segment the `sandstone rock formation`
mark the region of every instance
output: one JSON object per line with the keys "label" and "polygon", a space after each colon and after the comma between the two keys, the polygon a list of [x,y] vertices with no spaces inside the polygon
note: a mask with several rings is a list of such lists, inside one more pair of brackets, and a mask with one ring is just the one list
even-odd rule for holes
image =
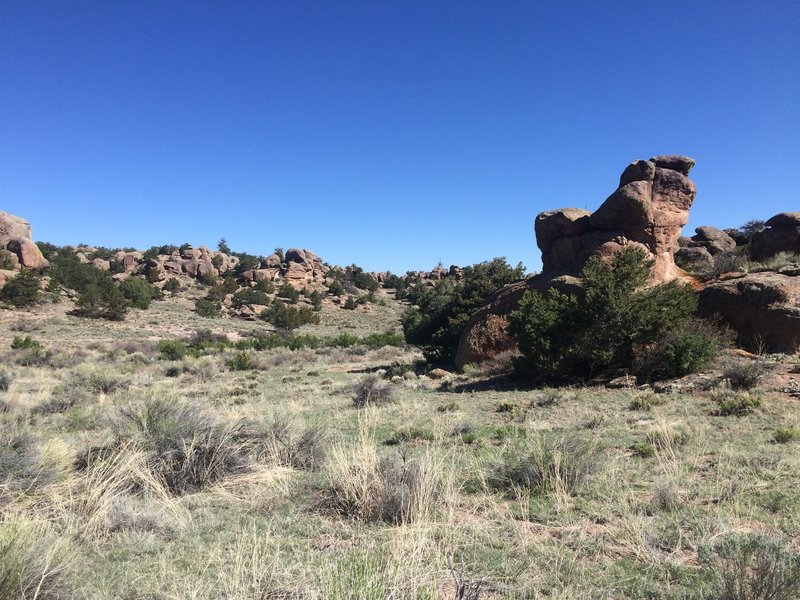
{"label": "sandstone rock formation", "polygon": [[748,346],[763,344],[768,348],[793,352],[800,346],[800,265],[782,268],[777,272],[751,273],[738,278],[711,283],[699,292],[699,307],[701,314],[711,317],[720,317],[737,332],[739,343]]}
{"label": "sandstone rock formation", "polygon": [[678,275],[673,256],[676,241],[682,228],[688,222],[688,212],[696,194],[696,188],[687,175],[694,164],[693,159],[677,156],[658,156],[647,161],[637,160],[627,167],[621,176],[619,187],[594,213],[574,208],[547,211],[540,214],[535,223],[537,243],[542,252],[543,274],[577,274],[590,256],[597,255],[608,261],[622,246],[633,245],[643,248],[655,261],[653,273],[654,281],[668,281]]}
{"label": "sandstone rock formation", "polygon": [[37,246],[32,240],[32,230],[29,222],[22,218],[5,212],[0,211],[0,248],[7,250],[16,257],[18,266],[38,269],[48,266],[48,263]]}
{"label": "sandstone rock formation", "polygon": [[785,212],[776,215],[766,221],[766,229],[752,235],[750,253],[752,260],[761,261],[781,252],[787,252],[800,253],[800,212]]}
{"label": "sandstone rock formation", "polygon": [[462,368],[465,364],[484,362],[500,352],[514,349],[515,345],[507,332],[507,315],[516,308],[523,293],[529,289],[543,292],[553,287],[564,290],[574,289],[578,282],[575,277],[590,256],[596,255],[609,262],[616,251],[626,246],[635,246],[643,249],[654,262],[652,283],[666,282],[683,274],[674,263],[674,252],[681,229],[688,221],[688,213],[696,195],[696,187],[687,175],[696,162],[692,159],[674,155],[634,161],[622,173],[618,188],[594,213],[574,208],[547,211],[538,215],[535,222],[537,244],[542,252],[543,272],[531,278],[503,288],[487,299],[487,303],[469,321],[462,333],[456,357],[456,365]]}

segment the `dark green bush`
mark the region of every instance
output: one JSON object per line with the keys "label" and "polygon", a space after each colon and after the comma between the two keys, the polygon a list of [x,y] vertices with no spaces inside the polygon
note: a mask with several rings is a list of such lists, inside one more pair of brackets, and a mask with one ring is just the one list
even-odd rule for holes
{"label": "dark green bush", "polygon": [[171,278],[166,282],[162,288],[162,291],[169,293],[174,297],[178,292],[181,288],[180,281],[176,278]]}
{"label": "dark green bush", "polygon": [[118,287],[109,279],[99,279],[96,283],[89,284],[81,291],[76,302],[78,315],[91,318],[100,318],[117,321],[124,319],[129,306],[128,302]]}
{"label": "dark green bush", "polygon": [[32,269],[22,269],[15,277],[7,281],[0,291],[0,301],[6,302],[16,307],[30,306],[36,304],[41,299],[41,277],[39,273]]}
{"label": "dark green bush", "polygon": [[119,287],[121,293],[133,307],[145,310],[149,308],[152,301],[157,294],[156,288],[146,281],[137,277],[129,277],[122,282]]}
{"label": "dark green bush", "polygon": [[226,361],[226,365],[230,370],[237,371],[250,370],[256,368],[255,364],[250,354],[245,351],[239,351]]}
{"label": "dark green bush", "polygon": [[773,438],[776,443],[780,444],[784,444],[800,440],[800,429],[792,428],[778,428],[773,434]]}
{"label": "dark green bush", "polygon": [[245,305],[269,305],[270,300],[264,292],[254,288],[244,288],[234,292],[232,300],[232,307],[239,308]]}
{"label": "dark green bush", "polygon": [[287,299],[293,304],[295,304],[299,301],[300,297],[300,292],[291,285],[287,283],[282,286],[278,291],[277,295],[282,298]]}
{"label": "dark green bush", "polygon": [[188,352],[188,347],[183,341],[175,339],[169,339],[165,340],[161,340],[158,344],[157,349],[162,358],[169,360],[179,360],[185,357]]}
{"label": "dark green bush", "polygon": [[462,329],[474,312],[482,306],[487,296],[503,286],[521,278],[524,274],[524,268],[521,264],[513,269],[503,257],[466,267],[460,280],[450,277],[439,280],[433,288],[418,285],[408,291],[407,298],[413,306],[405,311],[402,317],[403,329],[407,343],[420,346],[427,360],[434,362],[448,362],[453,361]]}
{"label": "dark green bush", "polygon": [[328,287],[328,293],[333,295],[339,297],[345,294],[345,289],[342,283],[338,280],[334,280],[332,284]]}
{"label": "dark green bush", "polygon": [[220,316],[222,306],[220,301],[210,299],[206,297],[196,300],[194,310],[199,316],[209,318],[215,318]]}
{"label": "dark green bush", "polygon": [[41,343],[34,339],[30,336],[20,337],[22,336],[14,336],[11,343],[11,348],[15,350],[37,349],[37,350],[42,348]]}
{"label": "dark green bush", "polygon": [[401,346],[404,342],[404,336],[400,333],[392,330],[388,330],[383,332],[370,334],[363,338],[363,342],[368,348],[377,349],[386,346]]}
{"label": "dark green bush", "polygon": [[280,300],[275,298],[268,308],[258,316],[276,327],[289,330],[295,329],[305,324],[315,324],[319,323],[319,315],[307,306],[289,306]]}
{"label": "dark green bush", "polygon": [[639,249],[629,247],[617,252],[610,269],[595,256],[588,260],[582,271],[583,289],[580,295],[565,295],[551,289],[547,296],[529,290],[523,297],[518,309],[509,316],[509,330],[517,341],[523,356],[514,363],[518,372],[538,381],[561,381],[587,378],[609,367],[631,367],[638,352],[655,344],[677,329],[691,317],[697,306],[695,294],[689,287],[677,282],[671,282],[648,288],[643,287],[648,281],[652,264]]}
{"label": "dark green bush", "polygon": [[678,377],[697,372],[708,366],[721,349],[730,345],[731,341],[730,332],[718,328],[714,323],[698,318],[694,318],[680,324],[650,346],[641,350],[634,361],[634,373],[645,379],[656,379],[662,377]]}

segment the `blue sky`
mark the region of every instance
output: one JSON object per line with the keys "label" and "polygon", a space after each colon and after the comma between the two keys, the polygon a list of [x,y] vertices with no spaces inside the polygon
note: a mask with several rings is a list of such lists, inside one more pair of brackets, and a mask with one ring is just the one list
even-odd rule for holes
{"label": "blue sky", "polygon": [[616,187],[620,173],[631,160],[663,153],[683,153],[698,160],[692,175],[700,190],[685,233],[704,223],[726,228],[800,207],[800,5],[796,2],[478,2],[454,1],[92,2],[5,0],[0,4],[0,208],[31,220],[35,240],[141,247],[165,243],[215,244],[223,236],[233,249],[264,255],[277,246],[309,247],[333,264],[357,263],[370,270],[428,269],[438,262],[463,265],[503,255],[532,269],[541,267],[532,224],[539,211],[568,206],[595,209]]}

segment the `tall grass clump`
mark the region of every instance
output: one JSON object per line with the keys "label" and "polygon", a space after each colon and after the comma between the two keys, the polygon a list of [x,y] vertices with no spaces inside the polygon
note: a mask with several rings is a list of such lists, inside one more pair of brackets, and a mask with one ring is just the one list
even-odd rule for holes
{"label": "tall grass clump", "polygon": [[57,475],[57,466],[49,462],[44,455],[40,441],[35,435],[29,432],[16,430],[11,426],[6,424],[0,424],[0,505],[14,496],[29,494],[44,486],[53,482]]}
{"label": "tall grass clump", "polygon": [[599,467],[601,457],[594,445],[578,437],[562,437],[542,436],[537,438],[529,450],[514,449],[500,470],[498,485],[513,491],[522,490],[537,495],[558,494],[568,496],[576,493]]}
{"label": "tall grass clump", "polygon": [[64,582],[66,573],[70,567],[70,552],[67,542],[56,536],[44,525],[28,522],[9,520],[0,521],[0,597],[4,600],[49,600],[68,597],[68,591]]}
{"label": "tall grass clump", "polygon": [[277,418],[269,424],[263,437],[264,450],[271,463],[293,468],[307,470],[317,470],[323,465],[326,455],[327,436],[323,428],[318,426],[300,427],[287,418]]}
{"label": "tall grass clump", "polygon": [[198,406],[191,404],[178,404],[168,399],[152,398],[136,404],[120,408],[112,421],[112,429],[117,447],[129,443],[148,453],[147,464],[150,470],[162,479],[169,490],[178,495],[202,489],[227,476],[244,472],[248,468],[250,452],[252,448],[252,432],[248,431],[243,421],[227,424],[220,421],[215,416]]}
{"label": "tall grass clump", "polygon": [[358,408],[363,408],[369,406],[376,406],[389,404],[395,402],[397,389],[395,385],[387,381],[378,375],[368,375],[354,385],[352,389],[352,398],[354,406]]}
{"label": "tall grass clump", "polygon": [[352,448],[335,448],[330,454],[328,465],[328,489],[326,506],[343,516],[369,522],[383,522],[397,525],[430,520],[440,505],[448,487],[446,471],[442,459],[430,450],[415,457],[410,457],[404,453],[381,455],[375,446],[363,439],[360,444]]}

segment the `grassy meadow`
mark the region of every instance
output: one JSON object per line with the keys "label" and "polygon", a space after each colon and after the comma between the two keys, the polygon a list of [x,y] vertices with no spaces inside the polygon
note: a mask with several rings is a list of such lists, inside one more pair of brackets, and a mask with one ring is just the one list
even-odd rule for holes
{"label": "grassy meadow", "polygon": [[[158,302],[118,323],[69,316],[69,301],[0,313],[0,598],[177,599],[347,598],[351,599],[638,598],[797,598],[800,575],[800,358],[786,355],[764,359],[771,368],[738,391],[725,388],[716,369],[686,384],[655,392],[648,387],[531,389],[471,367],[464,374],[427,372],[414,347],[362,344],[259,350],[234,343],[271,330],[264,322],[201,318],[192,312],[192,293]],[[360,338],[400,327],[401,303],[380,290],[382,302],[348,311],[325,303],[320,324],[303,326],[298,332],[328,339],[346,332]],[[186,351],[166,352],[162,340],[183,340]],[[767,582],[775,596],[757,589],[756,582]]]}

